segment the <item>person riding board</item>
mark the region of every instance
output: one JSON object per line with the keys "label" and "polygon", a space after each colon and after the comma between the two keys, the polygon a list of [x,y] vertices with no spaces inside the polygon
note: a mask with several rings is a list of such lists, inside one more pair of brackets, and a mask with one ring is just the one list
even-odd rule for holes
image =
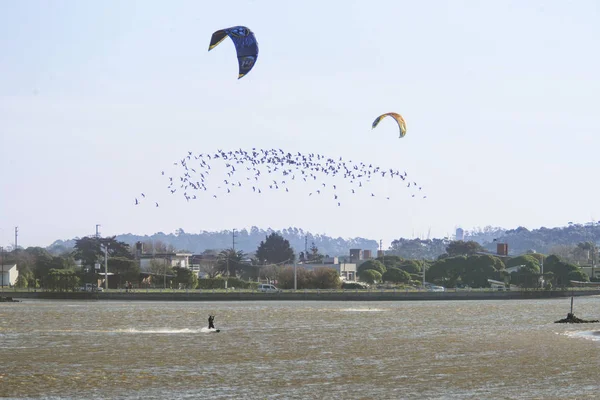
{"label": "person riding board", "polygon": [[215,329],[214,322],[214,316],[210,315],[209,314],[208,322],[209,324],[208,329]]}

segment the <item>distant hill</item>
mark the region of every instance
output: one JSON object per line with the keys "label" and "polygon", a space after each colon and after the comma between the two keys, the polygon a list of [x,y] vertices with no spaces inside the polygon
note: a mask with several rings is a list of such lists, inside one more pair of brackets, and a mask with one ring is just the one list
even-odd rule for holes
{"label": "distant hill", "polygon": [[[584,242],[600,243],[600,224],[590,224],[585,225],[577,224],[571,224],[567,227],[547,228],[543,227],[538,229],[530,230],[524,227],[508,230],[496,227],[479,228],[465,232],[464,240],[477,242],[490,252],[496,252],[496,242],[508,243],[509,254],[514,256],[533,251],[545,254],[556,252],[560,246],[575,246],[579,243]],[[406,258],[415,259],[434,259],[445,252],[445,246],[455,238],[432,239],[410,239],[400,238],[393,241],[390,249],[390,253]]]}
{"label": "distant hill", "polygon": [[[496,239],[500,242],[508,243],[509,255],[523,254],[531,250],[548,255],[556,246],[574,246],[581,242],[600,243],[600,224],[572,224],[566,227],[529,229],[521,227],[509,230],[496,227],[479,228],[465,232],[464,240],[476,241],[489,251],[496,252]],[[150,235],[141,235],[127,234],[117,235],[117,239],[133,246],[138,241],[160,241],[179,250],[185,250],[195,253],[200,253],[206,250],[220,250],[232,247],[232,231],[206,232],[191,234],[180,229],[175,233],[166,234],[161,232]],[[314,242],[322,254],[332,256],[348,255],[351,248],[370,250],[375,254],[378,247],[378,241],[359,237],[350,239],[336,238],[319,234],[315,235],[297,228],[289,228],[278,232],[289,241],[297,253],[304,250],[306,237],[308,242],[308,248]],[[434,259],[445,252],[445,246],[454,238],[434,239],[428,240],[400,238],[394,241],[390,249],[392,253],[405,258],[420,259]],[[261,241],[274,230],[253,227],[249,230],[236,231],[236,248],[247,253],[254,253]],[[72,249],[75,243],[75,239],[69,240],[57,240],[47,249],[55,253],[60,253]]]}
{"label": "distant hill", "polygon": [[[549,228],[543,227],[532,230],[522,227],[497,233],[496,240],[508,244],[509,254],[522,254],[534,249],[538,253],[549,254],[556,246],[574,246],[582,242],[600,243],[600,224],[571,224],[566,227]],[[467,238],[473,240],[480,242],[486,249],[496,251],[496,244],[489,236],[482,241],[482,237],[476,234]]]}
{"label": "distant hill", "polygon": [[[206,250],[220,250],[232,247],[233,235],[231,230],[216,232],[187,233],[180,229],[174,233],[167,234],[160,232],[150,235],[121,234],[116,236],[117,240],[122,241],[132,246],[137,242],[160,241],[168,245],[172,245],[176,250],[185,250],[194,253],[201,253]],[[305,237],[310,248],[314,241],[321,254],[332,256],[349,255],[349,250],[355,248],[371,250],[375,253],[378,247],[378,241],[362,238],[353,238],[345,239],[340,237],[336,238],[319,234],[315,235],[297,228],[288,228],[277,232],[290,242],[297,254],[305,249]],[[250,230],[245,229],[235,231],[235,248],[248,253],[254,253],[260,244],[273,230],[271,229],[264,230],[253,226]],[[47,250],[58,253],[72,249],[75,243],[75,239],[69,240],[58,240],[49,246]]]}

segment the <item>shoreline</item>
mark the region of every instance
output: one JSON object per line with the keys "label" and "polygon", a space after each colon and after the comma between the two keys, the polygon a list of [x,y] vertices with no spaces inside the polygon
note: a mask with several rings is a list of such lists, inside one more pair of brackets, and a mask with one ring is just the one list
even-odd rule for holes
{"label": "shoreline", "polygon": [[425,301],[464,300],[514,300],[560,298],[587,296],[600,296],[600,289],[590,290],[562,290],[544,291],[540,290],[508,291],[472,291],[438,292],[372,291],[304,291],[272,293],[268,293],[241,291],[221,292],[201,291],[169,291],[159,292],[142,290],[133,292],[113,291],[92,293],[82,292],[19,292],[5,293],[5,297],[10,297],[14,299],[83,300],[154,301]]}

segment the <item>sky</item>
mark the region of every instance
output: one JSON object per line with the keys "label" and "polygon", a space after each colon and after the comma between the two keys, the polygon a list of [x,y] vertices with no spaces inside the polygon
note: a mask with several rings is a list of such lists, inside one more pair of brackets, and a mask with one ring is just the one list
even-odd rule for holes
{"label": "sky", "polygon": [[[257,227],[279,229],[294,226],[314,233],[346,238],[361,237],[389,242],[399,237],[445,237],[459,227],[552,227],[600,219],[599,186],[596,181],[600,134],[598,115],[600,82],[600,3],[594,0],[564,1],[313,1],[289,2],[257,0],[218,2],[140,0],[64,1],[0,1],[0,246],[11,246],[18,225],[20,246],[46,246],[55,241],[93,234],[98,223],[101,235],[170,233],[180,228],[189,233]],[[288,193],[271,191],[257,195],[248,190],[215,199],[208,195],[191,202],[169,192],[162,171],[177,178],[182,173],[172,164],[191,152],[198,153],[252,147],[321,154],[406,171],[410,179],[418,182],[427,198],[414,197],[401,182],[382,179],[368,183],[377,196],[347,196],[340,207],[329,198],[306,195],[312,189],[299,183]],[[260,51],[254,70],[239,81],[234,45],[229,39],[208,53],[208,44],[213,31],[237,25],[247,26],[255,33]],[[373,131],[370,125],[379,114],[394,111],[406,118],[407,134],[400,140],[395,122],[386,119]],[[149,201],[133,205],[143,191]],[[343,180],[336,183],[345,191],[351,190]]]}

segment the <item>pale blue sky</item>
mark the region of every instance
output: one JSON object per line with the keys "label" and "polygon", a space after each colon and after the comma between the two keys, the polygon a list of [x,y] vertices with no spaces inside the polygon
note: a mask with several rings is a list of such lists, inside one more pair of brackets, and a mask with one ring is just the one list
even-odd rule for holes
{"label": "pale blue sky", "polygon": [[[171,232],[178,228],[193,232],[260,226],[278,229],[293,226],[334,236],[389,240],[420,235],[445,236],[458,226],[551,227],[600,218],[596,164],[600,148],[598,114],[600,87],[600,3],[596,1],[254,1],[5,1],[0,1],[0,246],[12,243],[14,226],[20,226],[20,246],[47,245],[53,241],[91,234],[99,223],[102,234]],[[324,154],[404,170],[423,187],[428,199],[411,198],[405,186],[371,181],[372,191],[392,196],[393,202],[367,196],[350,198],[341,208],[329,199],[305,196],[309,188],[298,184],[292,193],[243,194],[188,203],[169,194],[161,173],[189,151],[205,152],[254,146]],[[241,24],[255,31],[260,50],[256,66],[245,78],[237,80],[237,59],[230,39],[209,53],[207,49],[212,31]],[[399,140],[396,124],[387,120],[371,131],[371,123],[379,113],[398,111],[407,120],[408,134]],[[132,204],[142,191],[162,206]]]}

